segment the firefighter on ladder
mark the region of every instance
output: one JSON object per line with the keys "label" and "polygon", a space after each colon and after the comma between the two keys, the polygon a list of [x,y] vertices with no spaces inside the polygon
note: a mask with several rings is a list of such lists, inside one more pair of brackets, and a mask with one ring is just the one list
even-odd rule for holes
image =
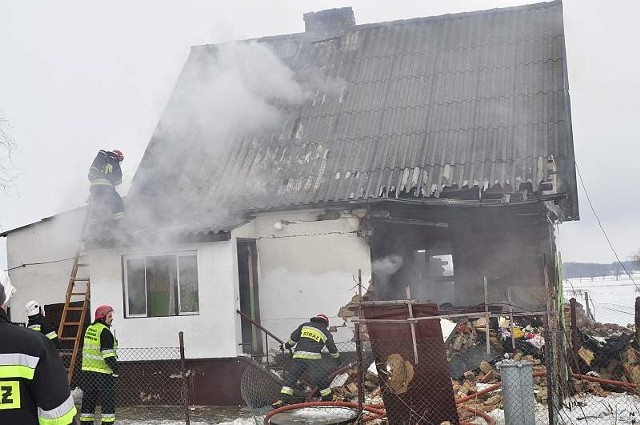
{"label": "firefighter on ladder", "polygon": [[84,377],[83,396],[80,418],[81,424],[94,424],[95,408],[99,397],[101,401],[101,421],[103,425],[115,423],[115,410],[116,404],[115,389],[118,376],[117,347],[117,341],[111,329],[111,324],[113,320],[113,308],[108,305],[101,305],[95,311],[95,321],[85,330],[82,355],[82,369]]}
{"label": "firefighter on ladder", "polygon": [[100,150],[91,165],[88,176],[90,183],[90,187],[92,210],[102,220],[111,218],[119,224],[124,218],[124,205],[122,199],[116,190],[116,186],[122,183],[122,171],[120,165],[124,158],[123,153],[119,150],[108,151],[104,150]]}
{"label": "firefighter on ladder", "polygon": [[324,314],[318,314],[307,322],[300,325],[292,333],[289,340],[283,346],[288,349],[295,347],[292,361],[286,373],[281,391],[281,399],[273,403],[271,407],[278,408],[291,403],[295,397],[293,388],[304,372],[308,370],[312,376],[312,383],[320,388],[321,401],[333,401],[333,396],[327,371],[321,365],[321,351],[325,345],[334,359],[339,359],[339,354],[331,334],[328,329],[330,319]]}

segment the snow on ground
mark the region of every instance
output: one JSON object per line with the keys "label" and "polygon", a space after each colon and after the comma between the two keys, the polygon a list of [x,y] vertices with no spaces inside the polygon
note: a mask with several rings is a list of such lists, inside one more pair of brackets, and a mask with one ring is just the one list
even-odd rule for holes
{"label": "snow on ground", "polygon": [[[150,420],[146,419],[142,420],[129,420],[126,419],[122,420],[118,420],[117,423],[123,425],[185,425],[185,420],[168,420],[164,419]],[[207,422],[190,420],[190,425],[257,425],[253,418],[236,418],[228,421],[220,422]],[[260,419],[260,424],[263,424]]]}
{"label": "snow on ground", "polygon": [[602,323],[614,323],[624,326],[634,322],[634,312],[635,298],[640,295],[635,285],[640,286],[640,274],[635,274],[632,281],[627,275],[586,278],[579,278],[567,279],[562,283],[566,300],[574,296],[580,304],[585,305],[585,292],[587,292],[591,302],[590,307],[594,313],[595,320]]}
{"label": "snow on ground", "polygon": [[[566,400],[565,405],[557,414],[558,424],[604,424],[628,425],[640,423],[640,397],[632,395],[611,393],[608,397],[601,397],[591,394],[578,395]],[[548,424],[548,411],[546,405],[535,403],[535,424]],[[504,409],[496,409],[487,413],[496,420],[496,425],[505,425]],[[484,419],[476,418],[472,423],[479,424],[485,424]]]}

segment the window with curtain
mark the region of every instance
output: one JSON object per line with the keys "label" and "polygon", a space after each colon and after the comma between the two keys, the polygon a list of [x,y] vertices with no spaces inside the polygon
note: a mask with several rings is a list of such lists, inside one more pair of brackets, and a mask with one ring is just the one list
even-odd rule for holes
{"label": "window with curtain", "polygon": [[127,317],[161,317],[190,314],[195,314],[199,313],[198,290],[197,259],[195,251],[182,253],[156,255],[124,256],[123,260],[125,272],[125,301]]}

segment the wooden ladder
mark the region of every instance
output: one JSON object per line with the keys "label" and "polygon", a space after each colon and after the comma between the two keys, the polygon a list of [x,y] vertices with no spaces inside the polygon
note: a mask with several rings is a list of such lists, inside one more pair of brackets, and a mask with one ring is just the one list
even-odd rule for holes
{"label": "wooden ladder", "polygon": [[[67,370],[68,382],[72,381],[82,342],[84,329],[84,325],[89,313],[90,289],[89,264],[81,261],[85,254],[83,253],[85,232],[87,227],[88,218],[83,225],[81,233],[81,238],[75,255],[66,293],[65,301],[58,330],[58,336],[61,342],[68,341],[73,341],[73,348],[71,352],[64,350],[60,351],[60,355]],[[80,277],[78,272],[82,270],[86,270],[86,276]]]}

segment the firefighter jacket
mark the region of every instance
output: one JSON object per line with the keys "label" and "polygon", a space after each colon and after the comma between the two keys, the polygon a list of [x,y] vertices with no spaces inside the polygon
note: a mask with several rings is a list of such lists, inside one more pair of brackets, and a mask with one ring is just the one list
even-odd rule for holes
{"label": "firefighter jacket", "polygon": [[41,425],[68,425],[72,423],[76,410],[70,391],[64,366],[55,347],[43,335],[13,324],[9,320],[4,310],[0,309],[0,424]]}
{"label": "firefighter jacket", "polygon": [[319,321],[311,320],[312,321],[301,324],[291,335],[287,343],[290,347],[295,345],[295,350],[293,356],[294,359],[320,359],[322,349],[325,345],[333,358],[339,358],[339,353],[336,347],[332,336],[323,322]]}
{"label": "firefighter jacket", "polygon": [[29,316],[29,320],[27,326],[28,328],[41,333],[53,342],[55,346],[59,348],[59,341],[57,333],[51,321],[41,314],[38,314],[34,316]]}
{"label": "firefighter jacket", "polygon": [[116,186],[122,183],[122,171],[116,155],[109,151],[100,150],[91,165],[88,176],[92,186]]}
{"label": "firefighter jacket", "polygon": [[88,372],[93,372],[105,374],[117,374],[117,341],[110,328],[103,320],[98,320],[91,324],[85,332],[84,339],[82,357],[82,370]]}

